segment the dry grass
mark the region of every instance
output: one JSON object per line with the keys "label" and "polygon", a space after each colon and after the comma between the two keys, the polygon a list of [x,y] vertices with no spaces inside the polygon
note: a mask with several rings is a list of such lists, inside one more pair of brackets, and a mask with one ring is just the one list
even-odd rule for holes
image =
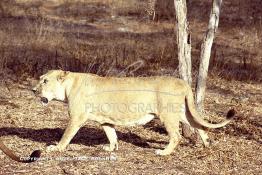
{"label": "dry grass", "polygon": [[[177,54],[175,42],[174,27],[171,21],[161,20],[155,23],[148,21],[144,11],[145,1],[137,0],[131,2],[94,0],[57,1],[1,0],[0,5],[0,77],[0,106],[1,112],[0,135],[6,144],[21,155],[28,155],[33,149],[42,148],[59,140],[68,121],[66,104],[55,102],[44,109],[30,91],[30,82],[41,74],[50,69],[61,68],[66,70],[96,73],[102,75],[118,75],[141,76],[170,74],[177,76]],[[206,111],[211,120],[219,120],[230,107],[236,107],[239,113],[235,121],[225,128],[207,131],[214,142],[213,146],[209,148],[204,148],[200,145],[195,146],[189,139],[183,139],[173,155],[165,157],[154,156],[155,148],[164,147],[168,140],[165,131],[157,119],[145,127],[117,128],[120,141],[120,150],[115,153],[118,161],[45,161],[41,161],[28,165],[16,164],[0,152],[0,174],[33,174],[38,172],[42,174],[132,174],[136,172],[144,174],[257,174],[261,173],[262,115],[262,94],[261,89],[262,65],[261,41],[261,21],[258,17],[262,10],[253,7],[261,2],[254,0],[241,3],[242,9],[238,7],[237,1],[224,2],[223,11],[219,31],[213,47],[210,68],[210,75],[206,100]],[[100,127],[92,123],[86,125],[76,136],[66,152],[43,154],[45,158],[83,156],[103,157],[111,155],[101,150],[102,145],[108,141]],[[206,29],[209,10],[208,1],[192,1],[189,5],[189,14],[190,26],[192,33],[194,70],[197,70],[199,51],[203,33]]]}
{"label": "dry grass", "polygon": [[[172,69],[177,66],[175,41],[173,21],[160,21],[157,23],[152,23],[148,21],[144,13],[145,1],[133,1],[129,3],[125,1],[111,1],[109,2],[100,0],[86,1],[59,1],[53,4],[49,2],[44,3],[41,1],[17,1],[14,0],[1,2],[2,12],[0,36],[1,41],[0,45],[2,58],[2,69],[10,68],[15,74],[20,69],[29,74],[37,76],[45,72],[49,69],[60,67],[64,69],[76,71],[89,71],[105,75],[109,67],[116,69],[124,69],[131,64],[140,60],[146,65],[138,69],[137,75],[143,71],[143,74],[150,75],[154,72],[159,75],[159,68]],[[229,11],[226,9],[227,14],[222,17],[220,30],[213,47],[213,51],[210,68],[211,72],[229,79],[261,81],[261,53],[259,49],[261,33],[257,28],[259,21],[248,28],[232,23],[233,27],[224,21],[236,10]],[[194,70],[197,69],[200,45],[204,31],[206,27],[206,14],[197,10],[195,10],[189,13],[191,28],[193,35],[193,54]],[[192,4],[202,10],[206,4]],[[15,61],[17,66],[13,66]],[[198,16],[194,13],[198,12]]]}

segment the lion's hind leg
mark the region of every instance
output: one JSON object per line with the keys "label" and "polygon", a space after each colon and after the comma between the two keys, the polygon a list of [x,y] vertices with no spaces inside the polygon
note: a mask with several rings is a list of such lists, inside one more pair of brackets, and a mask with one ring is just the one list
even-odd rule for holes
{"label": "lion's hind leg", "polygon": [[[181,121],[184,123],[188,124],[191,127],[187,127],[193,130],[192,131],[195,129],[197,130],[200,136],[201,140],[202,140],[204,145],[206,146],[204,147],[208,147],[210,144],[210,140],[207,134],[204,130],[204,128],[200,125],[194,122],[191,118],[191,116],[187,117],[186,115],[187,115],[191,115],[188,113],[185,115],[186,114],[182,114],[181,117]],[[181,127],[183,128],[183,133],[188,134],[187,131],[185,133],[184,130],[185,127]]]}
{"label": "lion's hind leg", "polygon": [[111,151],[118,150],[118,148],[117,137],[116,132],[113,126],[109,124],[103,124],[102,126],[110,143],[110,145],[107,145],[103,146],[103,149],[106,151]]}
{"label": "lion's hind leg", "polygon": [[197,129],[200,136],[202,140],[205,147],[211,146],[210,145],[210,140],[206,132],[202,129]]}
{"label": "lion's hind leg", "polygon": [[169,143],[165,148],[164,150],[159,150],[159,149],[154,152],[158,155],[168,155],[172,153],[178,144],[181,138],[181,136],[179,132],[179,120],[173,116],[168,117],[167,116],[164,117],[167,117],[163,122],[164,122],[164,125],[168,133],[169,137]]}

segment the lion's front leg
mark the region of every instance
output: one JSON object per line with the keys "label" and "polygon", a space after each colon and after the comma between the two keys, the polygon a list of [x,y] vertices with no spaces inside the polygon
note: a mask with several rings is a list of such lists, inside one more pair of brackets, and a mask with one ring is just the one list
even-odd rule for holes
{"label": "lion's front leg", "polygon": [[47,152],[56,151],[64,151],[66,147],[70,142],[75,135],[83,124],[84,124],[87,119],[85,118],[80,117],[74,118],[72,117],[61,139],[57,145],[51,145],[46,148]]}
{"label": "lion's front leg", "polygon": [[110,145],[107,145],[103,146],[103,149],[107,151],[111,151],[118,150],[118,148],[117,137],[116,132],[113,126],[108,124],[106,124],[102,125],[102,126],[105,132],[110,143]]}

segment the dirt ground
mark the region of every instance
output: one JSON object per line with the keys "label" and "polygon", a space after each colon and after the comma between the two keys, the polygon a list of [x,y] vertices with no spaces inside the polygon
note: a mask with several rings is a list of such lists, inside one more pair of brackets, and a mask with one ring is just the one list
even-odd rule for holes
{"label": "dirt ground", "polygon": [[[19,155],[28,156],[34,150],[39,149],[43,150],[41,160],[30,164],[15,163],[0,151],[0,174],[153,174],[262,174],[262,106],[261,61],[262,53],[259,49],[262,45],[260,39],[262,35],[260,31],[261,25],[257,20],[261,14],[261,10],[254,7],[261,2],[255,0],[240,4],[242,8],[238,7],[238,1],[225,1],[218,33],[213,48],[205,105],[205,114],[211,122],[221,121],[231,107],[238,111],[236,118],[228,126],[218,129],[209,129],[207,132],[212,141],[212,145],[206,149],[199,140],[194,144],[194,139],[183,138],[180,144],[172,155],[163,157],[154,155],[155,149],[163,148],[168,142],[168,137],[162,124],[156,119],[144,126],[128,127],[116,127],[119,140],[119,150],[110,154],[102,150],[102,146],[108,143],[106,136],[101,127],[95,123],[88,122],[77,134],[65,152],[59,153],[46,153],[44,149],[51,144],[57,143],[61,137],[69,119],[67,112],[67,104],[54,101],[44,108],[31,91],[32,85],[38,76],[50,69],[60,68],[73,71],[83,71],[96,73],[102,75],[123,75],[136,76],[161,75],[165,74],[177,76],[177,62],[174,58],[176,54],[174,28],[172,20],[163,19],[156,22],[149,21],[144,11],[145,1],[120,2],[96,0],[84,1],[48,1],[12,0],[8,1],[4,0],[0,3],[0,78],[0,136],[2,141]],[[190,27],[192,31],[192,51],[194,74],[195,79],[201,41],[205,31],[210,7],[206,1],[191,1],[188,7],[196,9],[189,12]],[[251,9],[256,10],[257,18],[252,17]],[[240,16],[241,12],[250,16]]]}

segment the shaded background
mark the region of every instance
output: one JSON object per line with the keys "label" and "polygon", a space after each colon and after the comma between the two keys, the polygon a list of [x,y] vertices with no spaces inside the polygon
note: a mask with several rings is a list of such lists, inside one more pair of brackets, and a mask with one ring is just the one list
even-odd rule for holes
{"label": "shaded background", "polygon": [[[112,67],[111,74],[115,74],[139,60],[144,63],[135,73],[148,75],[164,73],[159,69],[165,69],[169,73],[175,72],[178,64],[177,57],[174,21],[171,7],[167,10],[161,6],[161,0],[157,4],[156,11],[159,17],[157,22],[148,21],[147,4],[145,0],[137,0],[129,2],[121,1],[58,1],[2,0],[0,8],[1,12],[0,42],[1,70],[7,70],[20,75],[25,73],[29,76],[36,77],[50,69],[56,69],[60,68],[66,70],[97,73],[103,75]],[[223,78],[242,80],[261,81],[261,31],[261,7],[260,0],[236,1],[224,1],[223,4],[218,33],[213,46],[210,67],[211,72]],[[195,1],[188,2],[188,13],[192,38],[192,54],[194,71],[198,67],[201,42],[207,26],[211,4],[209,1]]]}

